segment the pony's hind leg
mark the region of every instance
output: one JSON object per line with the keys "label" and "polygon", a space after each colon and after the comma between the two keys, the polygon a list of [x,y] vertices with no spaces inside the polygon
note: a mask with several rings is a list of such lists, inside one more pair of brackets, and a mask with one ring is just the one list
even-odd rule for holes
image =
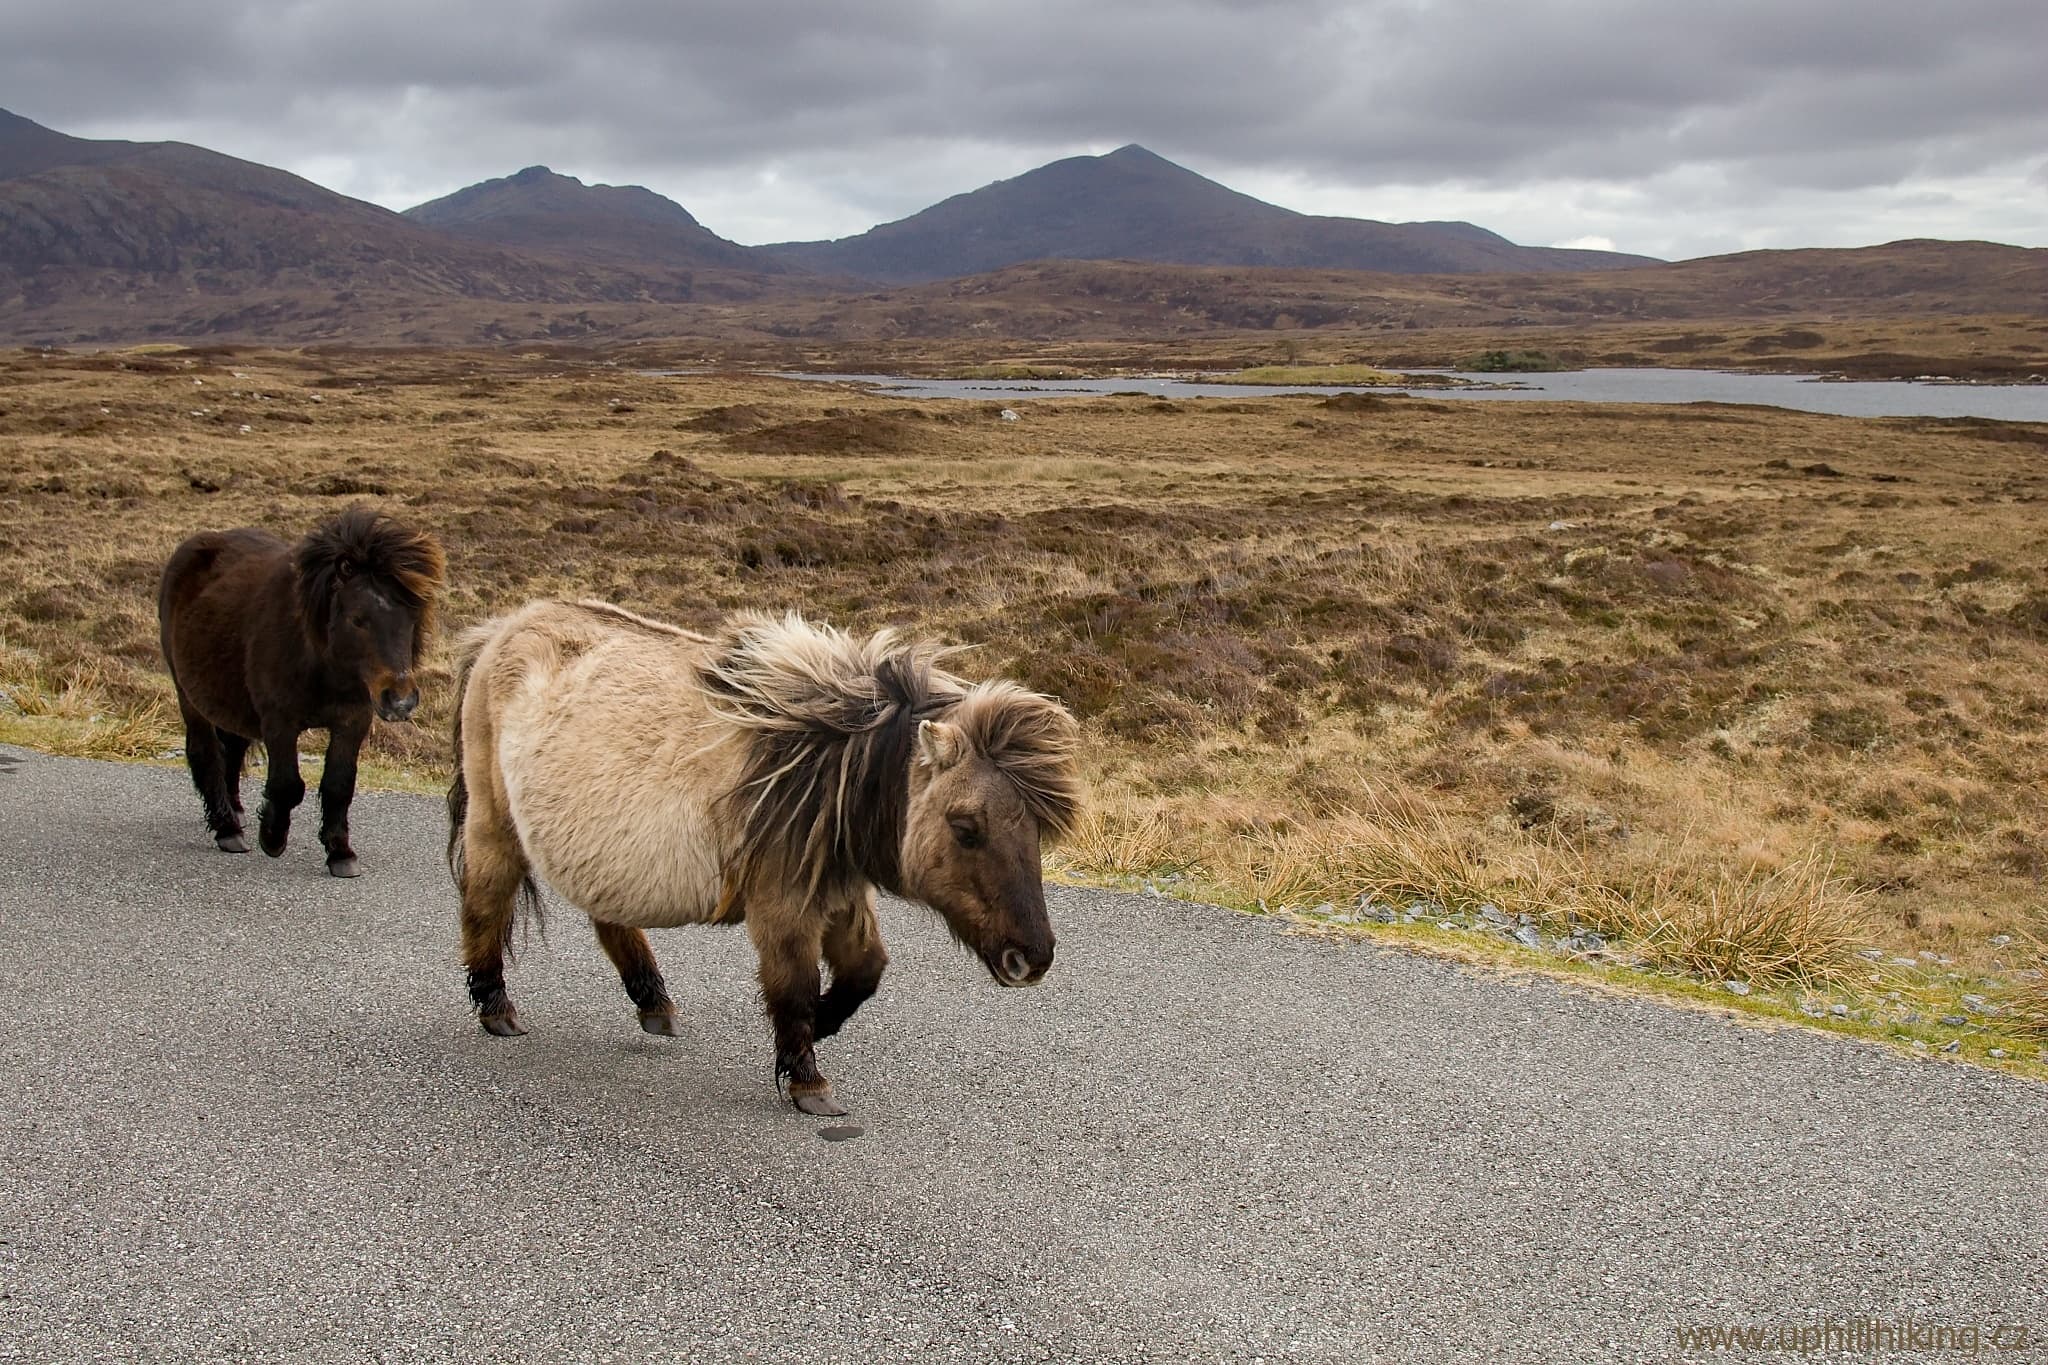
{"label": "pony's hind leg", "polygon": [[638,1010],[640,1026],[648,1033],[663,1036],[677,1036],[676,1010],[669,996],[646,934],[640,928],[592,920],[597,939],[617,969],[626,992]]}
{"label": "pony's hind leg", "polygon": [[871,892],[836,912],[825,930],[822,953],[831,973],[831,984],[818,1001],[812,1033],[816,1041],[834,1036],[848,1019],[873,995],[889,961],[881,940]]}
{"label": "pony's hind leg", "polygon": [[247,753],[252,741],[216,725],[215,730],[222,749],[224,782],[229,804],[238,818],[245,813],[241,795],[241,783]]}
{"label": "pony's hind leg", "polygon": [[523,897],[535,912],[539,910],[538,892],[494,764],[496,744],[487,710],[471,720],[466,743],[464,713],[469,709],[471,680],[466,667],[458,687],[453,738],[455,769],[448,797],[450,826],[448,853],[459,894],[463,960],[467,973],[467,989],[483,1029],[496,1036],[515,1036],[525,1032],[506,991],[504,973],[517,906]]}
{"label": "pony's hind leg", "polygon": [[463,830],[463,854],[458,877],[461,902],[462,947],[468,991],[483,1028],[492,1035],[508,1037],[525,1033],[505,987],[504,968],[509,948],[517,899],[530,882],[527,864],[511,830],[486,832],[473,811]]}
{"label": "pony's hind leg", "polygon": [[[185,754],[194,785],[202,799],[207,824],[221,852],[245,853],[249,847],[243,835],[238,801],[235,797],[221,731],[181,699],[181,711],[186,737]],[[238,775],[238,763],[233,771]]]}

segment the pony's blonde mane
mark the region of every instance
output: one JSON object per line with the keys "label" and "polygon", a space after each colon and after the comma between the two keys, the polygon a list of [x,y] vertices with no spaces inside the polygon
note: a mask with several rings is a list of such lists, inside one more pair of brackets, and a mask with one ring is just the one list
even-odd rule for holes
{"label": "pony's blonde mane", "polygon": [[740,841],[738,863],[742,883],[772,868],[798,874],[812,889],[850,890],[863,881],[900,891],[899,859],[911,756],[920,721],[943,718],[959,725],[971,746],[1007,776],[1045,832],[1055,837],[1071,829],[1078,806],[1074,722],[1057,703],[1006,681],[970,686],[937,664],[957,649],[906,639],[890,628],[859,637],[788,614],[780,619],[750,612],[736,618],[697,677],[710,712],[748,746],[740,778],[724,800]]}

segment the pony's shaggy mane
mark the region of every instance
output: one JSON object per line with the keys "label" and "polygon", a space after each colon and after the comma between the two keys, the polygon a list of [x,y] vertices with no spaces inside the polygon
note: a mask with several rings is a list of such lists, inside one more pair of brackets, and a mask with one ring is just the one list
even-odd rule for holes
{"label": "pony's shaggy mane", "polygon": [[1047,834],[1056,837],[1072,828],[1078,804],[1074,722],[1057,703],[1008,682],[969,685],[937,664],[955,649],[903,639],[889,628],[861,638],[797,617],[744,614],[736,618],[697,679],[711,711],[748,746],[740,778],[724,800],[739,841],[739,881],[771,870],[796,873],[812,890],[840,893],[866,882],[900,892],[899,861],[910,763],[920,721],[942,719],[957,723],[973,748],[1004,772]]}
{"label": "pony's shaggy mane", "polygon": [[303,623],[313,643],[323,646],[333,598],[342,583],[352,576],[370,576],[415,615],[412,658],[416,666],[432,633],[435,601],[445,574],[445,557],[439,544],[428,534],[412,530],[386,514],[365,506],[354,506],[313,530],[298,543],[293,553]]}

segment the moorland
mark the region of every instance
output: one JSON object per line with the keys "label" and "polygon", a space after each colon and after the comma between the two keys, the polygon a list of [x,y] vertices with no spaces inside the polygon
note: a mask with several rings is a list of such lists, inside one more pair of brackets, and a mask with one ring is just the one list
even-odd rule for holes
{"label": "moorland", "polygon": [[[597,595],[701,628],[738,606],[800,609],[857,627],[896,623],[972,645],[962,671],[1012,674],[1069,702],[1087,729],[1094,813],[1059,856],[1066,871],[1327,922],[1362,909],[1402,908],[1388,932],[1451,942],[1484,906],[1565,937],[1592,967],[1719,989],[1725,981],[1814,1014],[1832,1001],[1874,1035],[1985,1056],[2041,1024],[2048,854],[2048,426],[1961,420],[1862,420],[1723,406],[1476,405],[1351,393],[1172,402],[1135,395],[1033,402],[1009,420],[992,403],[903,401],[854,388],[725,371],[645,373],[692,359],[686,343],[606,351],[151,347],[0,355],[0,738],[78,753],[173,760],[180,738],[156,644],[153,585],[169,547],[195,528],[260,523],[290,534],[357,500],[385,506],[441,536],[451,556],[450,628],[543,593]],[[416,725],[378,727],[371,744],[381,780],[432,788],[445,771],[450,680],[443,651]],[[1903,336],[2039,353],[2038,319],[1802,324],[1844,357]],[[898,341],[890,361],[1105,363],[1107,347],[920,348]],[[1653,354],[1681,329],[1650,322],[1627,334],[1552,341]],[[1785,325],[1691,330],[1756,359]],[[1338,363],[1358,356],[1308,339],[1282,359]],[[1397,345],[1371,353],[1374,363],[1418,363]]]}

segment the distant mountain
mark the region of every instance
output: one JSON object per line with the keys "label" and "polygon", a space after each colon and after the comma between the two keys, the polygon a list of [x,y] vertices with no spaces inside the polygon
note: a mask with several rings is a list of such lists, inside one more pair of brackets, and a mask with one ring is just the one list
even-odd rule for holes
{"label": "distant mountain", "polygon": [[1301,214],[1239,193],[1133,144],[1104,155],[1068,158],[951,198],[907,218],[837,241],[776,244],[761,250],[821,274],[842,274],[891,283],[923,282],[981,273],[1038,260],[1131,260],[1169,264],[1257,266],[1438,274],[1579,271],[1657,264],[1650,258],[1607,252],[1524,247],[1467,222],[1392,223]]}
{"label": "distant mountain", "polygon": [[360,275],[424,284],[439,292],[452,288],[546,295],[535,265],[431,233],[380,207],[348,198],[287,173],[187,144],[99,141],[71,138],[0,110],[0,268],[22,278],[37,272],[113,271],[188,278],[197,286],[270,282],[282,272],[304,270],[338,285],[366,282]]}
{"label": "distant mountain", "polygon": [[519,249],[538,250],[636,268],[716,268],[786,272],[793,267],[712,233],[677,203],[640,186],[591,185],[535,165],[507,177],[485,181],[403,212],[407,219],[466,239]]}
{"label": "distant mountain", "polygon": [[71,339],[225,335],[343,336],[360,332],[363,314],[385,314],[380,327],[436,302],[481,301],[502,304],[668,303],[752,298],[762,291],[767,270],[685,270],[653,263],[630,267],[514,249],[444,232],[275,169],[182,143],[99,141],[70,137],[0,110],[0,334]]}
{"label": "distant mountain", "polygon": [[[914,339],[1125,339],[1328,331],[1386,336],[1434,328],[1575,328],[1697,320],[2048,315],[2048,251],[1977,242],[1906,241],[1872,248],[1765,251],[1669,264],[1610,254],[1521,248],[1469,223],[1389,224],[1298,215],[1233,192],[1138,148],[1055,163],[845,241],[749,249],[716,237],[680,207],[644,189],[591,186],[537,167],[397,215],[276,170],[185,143],[79,140],[0,110],[0,343],[136,342],[160,339],[442,345],[534,340],[582,343],[690,339],[708,352],[758,346],[779,358],[800,343],[891,345]],[[2030,335],[2010,343],[2005,371],[2036,373],[2042,353]],[[1185,264],[1141,259],[1172,251],[1230,262]],[[1342,265],[1280,265],[1342,247]],[[1675,355],[1712,337],[1666,337]],[[894,277],[913,281],[879,289],[847,282]]]}

